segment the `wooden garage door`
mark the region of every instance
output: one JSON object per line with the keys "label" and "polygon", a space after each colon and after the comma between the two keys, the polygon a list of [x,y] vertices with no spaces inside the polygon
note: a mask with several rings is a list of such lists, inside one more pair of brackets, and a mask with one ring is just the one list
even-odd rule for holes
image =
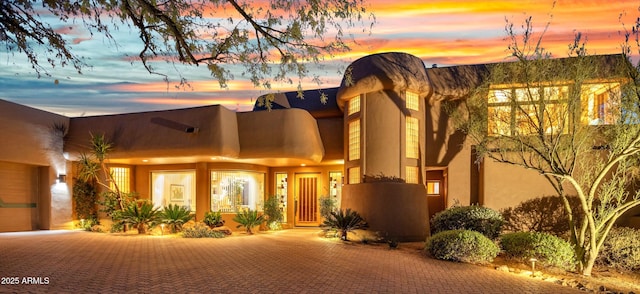
{"label": "wooden garage door", "polygon": [[28,165],[4,162],[0,162],[0,232],[19,231],[25,231],[37,229],[38,217],[37,201],[38,197],[38,167]]}

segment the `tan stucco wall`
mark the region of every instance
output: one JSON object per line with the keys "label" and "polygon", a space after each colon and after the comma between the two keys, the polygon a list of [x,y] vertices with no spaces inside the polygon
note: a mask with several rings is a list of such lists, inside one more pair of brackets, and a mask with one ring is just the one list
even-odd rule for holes
{"label": "tan stucco wall", "polygon": [[53,166],[64,173],[64,159],[62,155],[62,137],[54,133],[53,128],[55,124],[60,124],[69,127],[69,118],[59,115],[17,104],[8,101],[0,100],[0,133],[3,138],[3,143],[0,147],[0,161],[4,161],[46,166]]}
{"label": "tan stucco wall", "polygon": [[357,211],[368,223],[371,231],[380,232],[380,236],[401,241],[424,241],[429,231],[429,225],[426,193],[424,185],[414,184],[379,182],[381,183],[366,183],[351,185],[344,185],[342,206]]}
{"label": "tan stucco wall", "polygon": [[317,119],[318,128],[325,152],[323,159],[323,161],[332,160],[344,160],[344,144],[343,131],[344,119],[340,117],[338,118],[325,118]]}
{"label": "tan stucco wall", "polygon": [[[102,116],[72,118],[70,129],[65,150],[75,155],[82,151],[86,151],[92,134],[97,135],[102,134],[113,143],[114,148],[110,154],[111,158],[137,158],[183,156],[192,156],[196,154],[205,154],[209,156],[220,156],[234,158],[238,157],[239,151],[238,129],[235,113],[221,106],[208,106],[195,108],[127,114]],[[197,132],[188,133],[184,130],[188,127],[197,128]]]}
{"label": "tan stucco wall", "polygon": [[256,158],[286,158],[305,159],[314,162],[321,162],[325,153],[316,120],[305,110],[297,109],[283,109],[279,110],[237,113],[240,145],[240,157],[245,159]]}
{"label": "tan stucco wall", "polygon": [[361,175],[377,175],[382,174],[386,176],[404,177],[404,156],[405,152],[404,148],[405,144],[404,135],[404,118],[399,108],[393,100],[400,99],[394,92],[378,91],[379,92],[367,93],[362,101],[364,102],[361,119],[362,123],[361,131],[362,137],[363,154],[361,154],[362,165],[361,170]]}

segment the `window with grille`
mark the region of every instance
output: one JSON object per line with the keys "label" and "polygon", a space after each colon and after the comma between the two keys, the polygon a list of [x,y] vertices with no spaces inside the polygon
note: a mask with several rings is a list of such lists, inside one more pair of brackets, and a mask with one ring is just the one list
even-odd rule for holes
{"label": "window with grille", "polygon": [[406,158],[419,158],[419,119],[412,117],[406,117]]}
{"label": "window with grille", "polygon": [[[264,173],[245,171],[211,171],[211,211],[219,211],[223,213],[234,213],[242,211],[243,209],[262,210],[264,199],[264,183],[265,177]],[[286,190],[286,174],[283,174],[284,178],[280,178],[281,184]],[[286,205],[286,201],[281,204]]]}
{"label": "window with grille", "polygon": [[407,91],[405,94],[406,98],[405,96],[406,102],[405,100],[406,106],[407,107],[405,108],[414,110],[419,111],[419,98],[417,93],[415,93]]}
{"label": "window with grille", "polygon": [[359,119],[349,122],[348,127],[348,156],[349,160],[355,160],[360,159],[360,120]]}
{"label": "window with grille", "polygon": [[360,110],[360,96],[356,96],[356,97],[351,98],[348,103],[348,115],[351,115],[359,112]]}
{"label": "window with grille", "polygon": [[360,183],[361,176],[360,175],[360,167],[358,167],[348,168],[349,184],[356,184]]}
{"label": "window with grille", "polygon": [[415,184],[419,183],[419,179],[418,175],[419,171],[418,167],[413,166],[409,166],[407,167],[406,168],[406,180],[405,178],[406,183],[411,183]]}
{"label": "window with grille", "polygon": [[115,190],[116,184],[120,192],[125,193],[130,193],[131,191],[130,172],[130,168],[126,167],[111,167],[109,169],[113,180],[110,184],[110,190]]}

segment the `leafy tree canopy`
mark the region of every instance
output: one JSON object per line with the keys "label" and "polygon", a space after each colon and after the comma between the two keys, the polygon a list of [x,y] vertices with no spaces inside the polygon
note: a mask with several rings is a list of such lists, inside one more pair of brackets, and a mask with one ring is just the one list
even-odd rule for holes
{"label": "leafy tree canopy", "polygon": [[[4,0],[0,2],[0,39],[8,52],[25,54],[38,76],[48,75],[48,67],[73,67],[79,73],[88,65],[83,58],[74,52],[72,45],[63,33],[65,28],[46,22],[52,19],[64,26],[82,25],[92,34],[102,34],[110,42],[117,45],[117,41],[112,34],[115,30],[130,29],[136,32],[143,47],[137,56],[147,71],[164,76],[167,81],[167,75],[154,67],[154,62],[160,61],[201,66],[206,66],[222,88],[226,87],[228,81],[235,78],[228,67],[232,64],[242,65],[244,74],[256,86],[270,87],[271,81],[293,82],[291,75],[300,79],[309,74],[307,64],[347,50],[353,38],[352,29],[361,28],[366,32],[376,20],[365,9],[364,0],[314,0],[298,1],[265,0],[259,1],[241,0]],[[187,82],[181,74],[181,83]]]}

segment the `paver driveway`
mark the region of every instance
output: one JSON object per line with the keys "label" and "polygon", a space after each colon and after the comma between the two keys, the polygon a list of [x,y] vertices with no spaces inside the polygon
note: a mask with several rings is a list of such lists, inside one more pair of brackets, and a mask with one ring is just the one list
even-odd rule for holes
{"label": "paver driveway", "polygon": [[[416,250],[389,250],[382,246],[355,245],[318,237],[318,229],[296,229],[250,236],[240,236],[221,239],[192,239],[129,235],[125,236],[75,231],[60,231],[0,234],[0,276],[5,284],[0,286],[0,292],[107,293],[383,293],[581,293],[579,291],[551,283],[522,277],[484,267],[433,260],[423,256]],[[10,278],[18,277],[18,285],[5,285],[16,280]]]}

